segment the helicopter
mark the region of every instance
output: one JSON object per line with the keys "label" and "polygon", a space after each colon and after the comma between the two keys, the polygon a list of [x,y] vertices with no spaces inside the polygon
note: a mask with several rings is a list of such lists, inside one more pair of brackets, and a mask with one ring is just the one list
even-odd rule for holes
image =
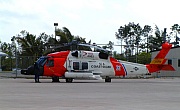
{"label": "helicopter", "polygon": [[[166,42],[162,44],[162,48],[155,58],[151,61],[151,63],[146,65],[135,63],[119,60],[117,60],[109,55],[108,54],[108,50],[103,49],[96,46],[90,45],[88,45],[88,47],[92,47],[101,50],[100,52],[89,51],[83,50],[70,50],[51,53],[50,52],[47,56],[43,56],[41,57],[36,61],[40,66],[40,76],[45,76],[52,77],[52,82],[59,82],[59,78],[65,79],[67,83],[71,83],[75,79],[81,79],[98,80],[105,79],[105,82],[111,82],[111,79],[118,76],[119,77],[125,77],[129,75],[136,74],[150,74],[154,72],[158,72],[162,70],[167,71],[175,71],[175,69],[169,64],[165,64],[167,59],[165,59],[165,57],[168,53],[172,46],[173,45]],[[34,75],[34,68],[35,67],[31,66],[26,69],[21,69],[21,74],[28,75]],[[87,44],[77,44],[80,46],[87,46]],[[65,45],[68,46],[72,44],[70,44]]]}

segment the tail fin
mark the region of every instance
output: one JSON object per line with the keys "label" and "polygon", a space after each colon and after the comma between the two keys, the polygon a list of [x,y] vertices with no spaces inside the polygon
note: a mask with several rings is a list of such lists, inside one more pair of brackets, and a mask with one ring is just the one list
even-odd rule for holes
{"label": "tail fin", "polygon": [[168,71],[174,71],[175,69],[169,64],[165,64],[165,63],[167,59],[165,59],[165,58],[172,46],[172,44],[170,44],[166,42],[167,43],[162,44],[162,48],[155,58],[152,60],[150,64],[146,65],[146,66],[149,71],[149,73],[156,72],[161,70]]}

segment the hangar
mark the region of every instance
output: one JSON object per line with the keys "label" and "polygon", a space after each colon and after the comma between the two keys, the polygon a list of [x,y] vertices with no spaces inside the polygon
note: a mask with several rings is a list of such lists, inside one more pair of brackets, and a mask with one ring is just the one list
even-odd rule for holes
{"label": "hangar", "polygon": [[[151,74],[154,76],[163,77],[180,77],[180,48],[179,46],[177,47],[172,47],[168,54],[167,53],[166,60],[167,58],[166,64],[170,64],[174,67],[175,71],[161,71],[159,74],[155,73]],[[155,50],[157,51],[152,51],[151,59],[152,59],[156,56],[159,51],[160,50]]]}

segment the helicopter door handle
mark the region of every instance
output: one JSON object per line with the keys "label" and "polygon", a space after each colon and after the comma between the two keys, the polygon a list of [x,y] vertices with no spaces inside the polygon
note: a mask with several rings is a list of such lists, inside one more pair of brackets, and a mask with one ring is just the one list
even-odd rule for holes
{"label": "helicopter door handle", "polygon": [[53,72],[55,71],[50,68],[49,69],[49,70]]}

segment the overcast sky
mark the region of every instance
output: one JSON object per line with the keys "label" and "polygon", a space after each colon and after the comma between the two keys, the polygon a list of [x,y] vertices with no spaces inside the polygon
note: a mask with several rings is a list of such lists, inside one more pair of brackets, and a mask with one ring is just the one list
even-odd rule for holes
{"label": "overcast sky", "polygon": [[174,24],[180,24],[180,15],[179,10],[180,0],[0,0],[0,40],[3,42],[10,42],[11,37],[19,34],[21,30],[25,30],[33,34],[38,36],[40,33],[44,32],[49,35],[54,34],[54,22],[59,24],[58,28],[67,27],[74,36],[78,35],[86,39],[87,43],[91,38],[92,44],[93,42],[100,43],[107,43],[111,41],[117,44],[118,42],[115,37],[115,34],[120,26],[127,24],[130,22],[139,23],[141,26],[148,25],[152,26],[154,29],[155,24],[159,26],[162,31],[164,27],[165,28],[170,28]]}

